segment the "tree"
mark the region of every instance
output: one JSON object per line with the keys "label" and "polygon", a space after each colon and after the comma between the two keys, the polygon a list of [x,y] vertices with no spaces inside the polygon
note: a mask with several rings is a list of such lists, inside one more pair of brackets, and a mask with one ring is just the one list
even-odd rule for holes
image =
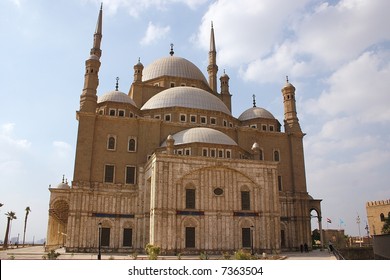
{"label": "tree", "polygon": [[24,227],[23,242],[23,246],[24,248],[25,242],[26,228],[28,216],[30,214],[28,213],[32,211],[31,210],[29,206],[27,206],[25,210],[26,211],[25,218]]}
{"label": "tree", "polygon": [[6,249],[7,249],[8,245],[9,233],[10,226],[10,222],[15,219],[17,219],[15,212],[10,211],[5,214],[7,217],[7,223],[6,232],[4,240],[3,248]]}
{"label": "tree", "polygon": [[384,234],[390,234],[390,213],[389,213],[388,217],[384,219],[384,221],[385,219],[384,224],[381,231],[383,235]]}

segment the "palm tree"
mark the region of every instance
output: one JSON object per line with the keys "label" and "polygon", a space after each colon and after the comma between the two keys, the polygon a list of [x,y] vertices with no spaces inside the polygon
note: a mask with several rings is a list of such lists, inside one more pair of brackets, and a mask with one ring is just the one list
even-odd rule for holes
{"label": "palm tree", "polygon": [[25,210],[26,212],[25,216],[24,229],[23,242],[23,246],[24,248],[25,242],[26,228],[28,216],[30,214],[28,213],[32,211],[31,210],[29,206],[27,206]]}
{"label": "palm tree", "polygon": [[17,219],[15,212],[10,211],[5,214],[7,217],[7,225],[6,232],[4,240],[3,248],[7,250],[8,244],[9,235],[10,223],[12,220]]}

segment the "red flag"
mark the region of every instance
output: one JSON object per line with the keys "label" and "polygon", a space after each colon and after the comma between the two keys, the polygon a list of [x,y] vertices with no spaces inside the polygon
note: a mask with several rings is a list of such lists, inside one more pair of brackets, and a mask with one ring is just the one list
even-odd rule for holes
{"label": "red flag", "polygon": [[327,218],[327,223],[331,223],[332,222],[331,219]]}

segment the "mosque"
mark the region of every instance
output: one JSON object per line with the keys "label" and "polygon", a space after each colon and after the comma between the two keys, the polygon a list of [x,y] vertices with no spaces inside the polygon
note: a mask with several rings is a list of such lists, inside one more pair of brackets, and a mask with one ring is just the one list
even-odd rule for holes
{"label": "mosque", "polygon": [[298,250],[301,244],[311,244],[311,211],[316,210],[321,232],[321,200],[312,198],[307,191],[304,159],[303,136],[296,110],[295,87],[288,81],[282,88],[284,115],[283,125],[268,111],[254,104],[237,117],[232,115],[232,96],[229,91],[229,76],[224,72],[217,81],[218,66],[214,30],[211,25],[210,46],[208,56],[207,79],[198,67],[186,59],[175,55],[172,47],[168,56],[156,60],[146,67],[139,61],[134,66],[134,79],[127,94],[118,90],[118,83],[115,90],[102,94],[98,93],[102,32],[102,9],[100,9],[92,48],[85,64],[84,86],[80,98],[80,107],[77,112],[78,129],[73,179],[70,183],[64,180],[57,187],[50,187],[49,213],[46,250],[64,246],[67,252],[97,252],[99,245],[103,252],[136,253],[144,252],[145,244],[160,246],[162,254],[188,254],[232,252],[244,248],[256,253],[276,253],[286,250]]}

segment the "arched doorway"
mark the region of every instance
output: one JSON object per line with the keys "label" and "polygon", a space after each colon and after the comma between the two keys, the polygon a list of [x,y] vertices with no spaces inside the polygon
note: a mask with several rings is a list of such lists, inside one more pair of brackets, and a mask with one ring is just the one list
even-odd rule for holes
{"label": "arched doorway", "polygon": [[312,235],[313,247],[319,247],[322,251],[324,247],[323,241],[322,222],[321,212],[318,208],[314,207],[312,207],[311,209],[310,207],[311,226],[312,230],[314,228],[311,232]]}

